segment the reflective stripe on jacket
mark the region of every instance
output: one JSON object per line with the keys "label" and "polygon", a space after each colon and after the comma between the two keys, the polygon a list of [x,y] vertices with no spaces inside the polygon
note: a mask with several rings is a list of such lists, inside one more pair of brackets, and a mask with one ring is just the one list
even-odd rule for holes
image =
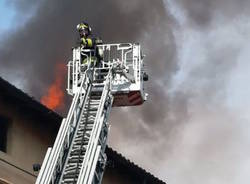
{"label": "reflective stripe on jacket", "polygon": [[[88,57],[90,61],[92,64],[98,61],[97,58],[98,57],[92,56],[90,58]],[[88,62],[88,59],[86,58],[84,59],[83,59],[82,63],[85,64],[89,63]]]}
{"label": "reflective stripe on jacket", "polygon": [[85,38],[83,36],[80,40],[81,45],[86,48],[93,48],[94,46],[95,45],[102,44],[102,40],[98,38],[93,38],[89,37]]}

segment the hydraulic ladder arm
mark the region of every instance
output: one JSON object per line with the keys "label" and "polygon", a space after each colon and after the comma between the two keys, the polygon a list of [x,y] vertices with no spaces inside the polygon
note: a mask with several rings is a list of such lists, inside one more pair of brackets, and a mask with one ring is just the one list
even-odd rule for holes
{"label": "hydraulic ladder arm", "polygon": [[[143,72],[142,67],[142,59],[139,44],[107,44],[98,46],[103,49],[104,55],[102,61],[98,63],[93,63],[93,57],[96,57],[94,50],[83,50],[79,47],[73,49],[73,60],[68,63],[68,93],[74,96],[67,118],[63,119],[53,147],[48,149],[36,182],[36,184],[101,184],[106,162],[106,156],[105,151],[109,129],[108,119],[112,106],[118,106],[137,105],[143,103],[146,99],[146,95],[143,90],[142,76]],[[82,57],[87,58],[87,65],[82,63]],[[133,79],[127,77],[125,76],[131,76]]]}

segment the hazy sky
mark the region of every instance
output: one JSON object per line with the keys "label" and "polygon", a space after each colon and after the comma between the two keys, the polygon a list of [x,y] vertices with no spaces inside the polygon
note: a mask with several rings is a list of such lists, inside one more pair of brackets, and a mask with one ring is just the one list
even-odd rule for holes
{"label": "hazy sky", "polygon": [[4,31],[6,31],[6,29],[8,29],[11,25],[11,23],[13,20],[15,12],[13,9],[13,8],[8,7],[5,2],[4,0],[0,0],[0,33]]}
{"label": "hazy sky", "polygon": [[[250,88],[248,84],[250,80],[250,25],[248,9],[250,4],[247,0],[165,0],[165,13],[162,8],[158,13],[159,6],[164,6],[160,1],[141,1],[137,0],[125,2],[120,0],[117,6],[114,1],[108,0],[109,4],[115,7],[114,12],[119,19],[113,23],[119,25],[120,19],[131,24],[122,28],[120,34],[109,34],[109,30],[105,24],[97,23],[95,16],[90,16],[90,20],[95,23],[96,30],[110,40],[139,40],[143,45],[147,56],[145,60],[150,77],[148,84],[149,100],[141,107],[114,109],[111,115],[111,129],[109,143],[112,147],[168,183],[177,184],[248,184],[250,180],[249,174],[250,166]],[[7,31],[13,24],[17,27],[26,25],[25,21],[29,23],[27,29],[21,29],[20,35],[25,38],[25,31],[30,33],[34,30],[38,30],[34,20],[38,20],[47,25],[53,11],[48,11],[48,16],[42,13],[50,7],[57,7],[56,3],[51,6],[47,6],[51,1],[40,1],[45,3],[40,7],[37,16],[35,6],[29,11],[15,0],[11,0],[12,3],[5,4],[0,0],[0,34],[7,35]],[[8,65],[4,71],[1,67],[6,67],[0,62],[0,71],[2,76],[22,89],[28,91],[32,96],[39,97],[40,93],[35,93],[41,86],[37,85],[31,89],[26,88],[32,81],[24,74],[27,69],[14,70],[15,66]],[[16,40],[4,41],[0,37],[0,53],[6,54],[7,50],[1,49],[4,43],[16,44],[20,42],[18,34],[14,33]],[[70,6],[65,2],[58,9],[55,17],[63,15],[64,5]],[[39,84],[46,86],[50,79],[45,78],[39,73],[42,80]],[[15,19],[15,7],[18,7],[19,14],[24,16],[19,19]],[[67,36],[73,27],[66,27],[62,34]],[[126,29],[136,28],[134,34],[128,35]],[[72,22],[75,18],[70,19],[68,14],[64,22]],[[104,10],[109,8],[102,1],[101,5]],[[45,34],[56,35],[57,31]],[[55,47],[54,53],[61,53]],[[128,20],[139,21],[134,24]],[[33,4],[26,0],[22,0],[28,4]],[[35,72],[39,67],[33,66]],[[36,15],[35,19],[31,18],[34,13]],[[63,37],[71,40],[71,36]],[[37,40],[37,44],[44,45]],[[154,3],[150,9],[150,3]],[[53,47],[53,39],[50,43]],[[99,13],[103,11],[96,9]],[[66,42],[68,48],[70,43]],[[25,56],[23,60],[30,57]],[[10,75],[10,71],[15,71]]]}

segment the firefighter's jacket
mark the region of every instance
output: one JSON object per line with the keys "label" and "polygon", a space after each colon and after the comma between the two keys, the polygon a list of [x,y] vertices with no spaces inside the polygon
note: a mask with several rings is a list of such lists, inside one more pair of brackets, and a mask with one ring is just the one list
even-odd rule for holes
{"label": "firefighter's jacket", "polygon": [[88,38],[83,37],[81,38],[80,39],[80,43],[82,47],[91,49],[95,47],[95,45],[102,44],[102,40],[98,38],[86,37]]}
{"label": "firefighter's jacket", "polygon": [[[80,39],[81,48],[82,47],[85,49],[96,49],[97,57],[91,56],[90,61],[91,59],[91,64],[92,62],[94,63],[96,62],[97,64],[100,60],[100,56],[99,53],[100,53],[97,47],[95,47],[96,45],[101,44],[102,44],[102,40],[98,38],[86,37],[88,38],[83,37],[81,38]],[[88,63],[87,62],[87,58],[84,58],[82,62],[84,64]]]}

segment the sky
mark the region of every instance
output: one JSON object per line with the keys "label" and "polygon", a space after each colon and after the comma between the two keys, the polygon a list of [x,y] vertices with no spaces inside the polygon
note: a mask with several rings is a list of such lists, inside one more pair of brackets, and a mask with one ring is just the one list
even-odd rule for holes
{"label": "sky", "polygon": [[[94,10],[104,18],[101,23],[92,12],[83,13],[93,25],[94,30],[110,42],[126,40],[140,42],[143,46],[146,56],[145,60],[150,79],[146,88],[149,94],[149,99],[143,106],[119,109],[113,109],[110,117],[111,127],[109,139],[109,144],[128,158],[163,180],[173,184],[249,184],[250,156],[250,87],[248,83],[250,79],[250,25],[248,8],[250,4],[247,0],[212,0],[208,1],[196,0],[145,0],[117,1],[109,0],[101,2],[85,0],[88,7],[101,7]],[[1,76],[39,100],[48,87],[53,81],[54,70],[57,60],[66,60],[70,54],[68,50],[73,42],[73,30],[80,16],[78,6],[65,1],[58,6],[57,1],[42,1],[41,5],[32,4],[30,0],[23,0],[23,4],[15,0],[7,4],[0,0],[0,34],[6,34],[12,23],[20,27],[19,32],[11,32],[11,37],[6,39],[0,46],[0,67]],[[14,56],[8,53],[17,46],[18,50],[13,50]],[[105,25],[113,20],[111,28]],[[39,37],[33,36],[34,31],[38,32]],[[60,16],[66,16],[62,23]],[[1,59],[6,60],[10,63],[3,63]],[[110,16],[106,13],[112,8]],[[35,62],[26,61],[36,58]],[[57,45],[65,45],[60,49]],[[49,30],[45,26],[51,26]],[[1,48],[5,44],[7,48]],[[125,26],[119,22],[124,22]]]}
{"label": "sky", "polygon": [[15,10],[11,7],[6,4],[5,0],[0,0],[0,33],[1,33],[9,29],[11,25],[11,24],[13,21],[15,13]]}

